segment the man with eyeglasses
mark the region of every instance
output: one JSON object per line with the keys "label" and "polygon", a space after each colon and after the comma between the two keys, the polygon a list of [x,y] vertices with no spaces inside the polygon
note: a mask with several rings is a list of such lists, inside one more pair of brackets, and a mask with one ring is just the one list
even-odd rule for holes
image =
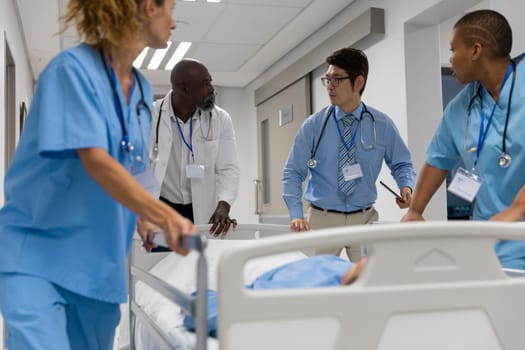
{"label": "man with eyeglasses", "polygon": [[[368,59],[362,51],[352,48],[343,48],[330,55],[326,60],[328,67],[326,74],[321,80],[327,91],[331,104],[306,119],[296,136],[283,171],[283,198],[288,208],[291,220],[290,229],[295,232],[339,226],[369,224],[378,220],[378,214],[373,206],[377,198],[376,181],[384,160],[401,191],[395,202],[401,208],[408,208],[415,179],[415,175],[409,151],[392,120],[385,114],[363,103],[360,99],[365,87],[368,73]],[[330,254],[339,255],[344,247],[350,260],[356,262],[362,255],[361,246],[346,246],[327,249],[318,249],[315,254]],[[309,202],[308,221],[303,217],[302,184],[310,172],[304,195],[305,200]]]}
{"label": "man with eyeglasses", "polygon": [[175,65],[171,73],[171,82],[172,90],[162,99],[155,102],[152,114],[151,141],[150,151],[155,174],[160,185],[160,199],[168,204],[196,224],[212,224],[210,234],[219,235],[226,234],[231,225],[236,225],[236,221],[229,216],[231,206],[237,197],[240,176],[235,133],[230,115],[215,104],[215,92],[209,72],[201,62],[191,59],[183,59]]}

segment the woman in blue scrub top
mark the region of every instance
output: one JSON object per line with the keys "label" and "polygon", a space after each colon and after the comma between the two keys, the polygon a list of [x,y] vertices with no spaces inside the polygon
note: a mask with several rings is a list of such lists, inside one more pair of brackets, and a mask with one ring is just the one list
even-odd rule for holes
{"label": "woman in blue scrub top", "polygon": [[[427,151],[427,161],[420,173],[411,204],[403,221],[423,220],[422,214],[429,201],[444,180],[448,172],[452,172],[455,191],[474,198],[475,204],[473,216],[475,220],[487,220],[507,208],[525,183],[523,168],[525,164],[525,140],[523,136],[525,125],[525,66],[521,56],[511,60],[512,31],[505,17],[493,10],[480,10],[466,14],[455,25],[452,33],[450,62],[457,80],[461,83],[468,84],[446,107],[443,118]],[[503,267],[525,269],[525,241],[499,241],[496,246],[496,252]],[[503,215],[495,218],[510,220],[510,216]],[[461,160],[464,165],[462,170],[458,166]]]}
{"label": "woman in blue scrub top", "polygon": [[152,87],[131,64],[144,47],[165,48],[175,24],[172,16],[175,0],[69,0],[64,17],[65,25],[75,25],[84,42],[57,55],[40,75],[27,120],[11,165],[5,177],[5,205],[0,211],[0,309],[7,328],[7,348],[12,349],[112,349],[115,329],[120,319],[119,304],[127,299],[125,261],[138,215],[141,219],[141,236],[145,235],[151,223],[165,231],[170,248],[180,253],[186,253],[177,243],[180,236],[194,233],[192,224],[148,192],[145,187],[152,187],[152,176],[148,170],[147,146],[149,142],[150,110],[153,98]]}

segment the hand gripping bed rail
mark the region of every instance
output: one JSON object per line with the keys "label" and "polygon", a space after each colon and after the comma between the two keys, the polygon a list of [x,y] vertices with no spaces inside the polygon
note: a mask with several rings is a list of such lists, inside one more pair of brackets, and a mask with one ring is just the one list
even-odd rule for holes
{"label": "hand gripping bed rail", "polygon": [[[497,240],[525,240],[525,225],[520,223],[464,222],[421,222],[342,227],[266,239],[254,244],[232,248],[224,253],[218,266],[218,328],[220,349],[232,350],[281,348],[294,349],[438,349],[439,343],[448,349],[491,349],[522,350],[525,343],[525,333],[522,329],[525,319],[525,278],[510,278],[504,273],[494,251],[494,245]],[[325,288],[293,290],[245,290],[243,283],[243,268],[253,258],[309,248],[330,248],[352,244],[366,244],[368,252],[367,264],[360,277],[353,285],[343,288]],[[447,333],[440,329],[434,336],[461,342],[468,338],[478,342],[478,336],[490,337],[494,342],[467,347],[448,347],[440,341],[432,342],[425,332],[433,321],[445,326]],[[428,343],[413,345],[416,339]]]}
{"label": "hand gripping bed rail", "polygon": [[[181,246],[188,250],[194,250],[198,252],[199,256],[197,266],[197,293],[196,297],[190,296],[155,276],[135,266],[130,266],[130,275],[135,277],[153,288],[158,292],[167,298],[175,301],[178,305],[195,318],[196,322],[196,350],[206,350],[208,334],[207,313],[207,292],[208,288],[207,283],[207,273],[208,269],[204,251],[207,245],[207,237],[203,234],[186,236],[181,239]],[[134,286],[134,281],[130,287],[130,327],[134,327],[135,324],[133,314],[142,320],[147,319],[147,316],[141,308],[135,303]],[[166,334],[156,325],[149,322],[142,323],[152,330],[151,333],[157,336],[157,340],[169,348],[171,348],[170,342]],[[156,232],[151,234],[152,240],[156,245],[168,247],[163,232]],[[131,349],[135,350],[134,342],[131,338]],[[132,328],[130,334],[135,334]]]}

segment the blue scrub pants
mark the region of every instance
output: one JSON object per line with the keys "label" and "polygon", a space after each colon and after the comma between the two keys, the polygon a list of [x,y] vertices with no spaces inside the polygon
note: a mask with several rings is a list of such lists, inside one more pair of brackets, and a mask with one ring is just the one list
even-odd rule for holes
{"label": "blue scrub pants", "polygon": [[0,273],[0,311],[3,316],[7,331],[7,348],[15,350],[112,350],[115,330],[120,320],[120,313],[119,304],[108,303],[84,297],[60,287],[42,278],[22,274]]}

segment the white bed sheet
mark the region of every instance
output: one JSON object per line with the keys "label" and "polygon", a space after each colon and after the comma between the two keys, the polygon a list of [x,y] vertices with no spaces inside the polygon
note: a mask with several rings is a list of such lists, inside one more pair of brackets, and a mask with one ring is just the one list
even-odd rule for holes
{"label": "white bed sheet", "polygon": [[[155,291],[150,287],[139,281],[136,286],[136,302],[169,337],[173,343],[178,345],[177,350],[192,349],[195,343],[195,334],[186,330],[182,325],[184,315],[180,307]],[[170,254],[153,267],[150,272],[188,294],[196,290],[196,270],[198,253],[192,251],[188,256],[182,257],[176,254]],[[263,273],[275,267],[307,257],[304,253],[297,251],[254,259],[247,263],[244,270],[244,281],[247,285],[252,282]],[[257,241],[229,240],[209,240],[205,253],[208,263],[208,285],[209,289],[217,290],[217,272],[219,259],[225,250],[243,244],[253,244]],[[135,338],[137,349],[165,350],[160,344],[156,344],[141,324],[136,324]],[[208,349],[218,349],[218,342],[214,338],[209,338]]]}

